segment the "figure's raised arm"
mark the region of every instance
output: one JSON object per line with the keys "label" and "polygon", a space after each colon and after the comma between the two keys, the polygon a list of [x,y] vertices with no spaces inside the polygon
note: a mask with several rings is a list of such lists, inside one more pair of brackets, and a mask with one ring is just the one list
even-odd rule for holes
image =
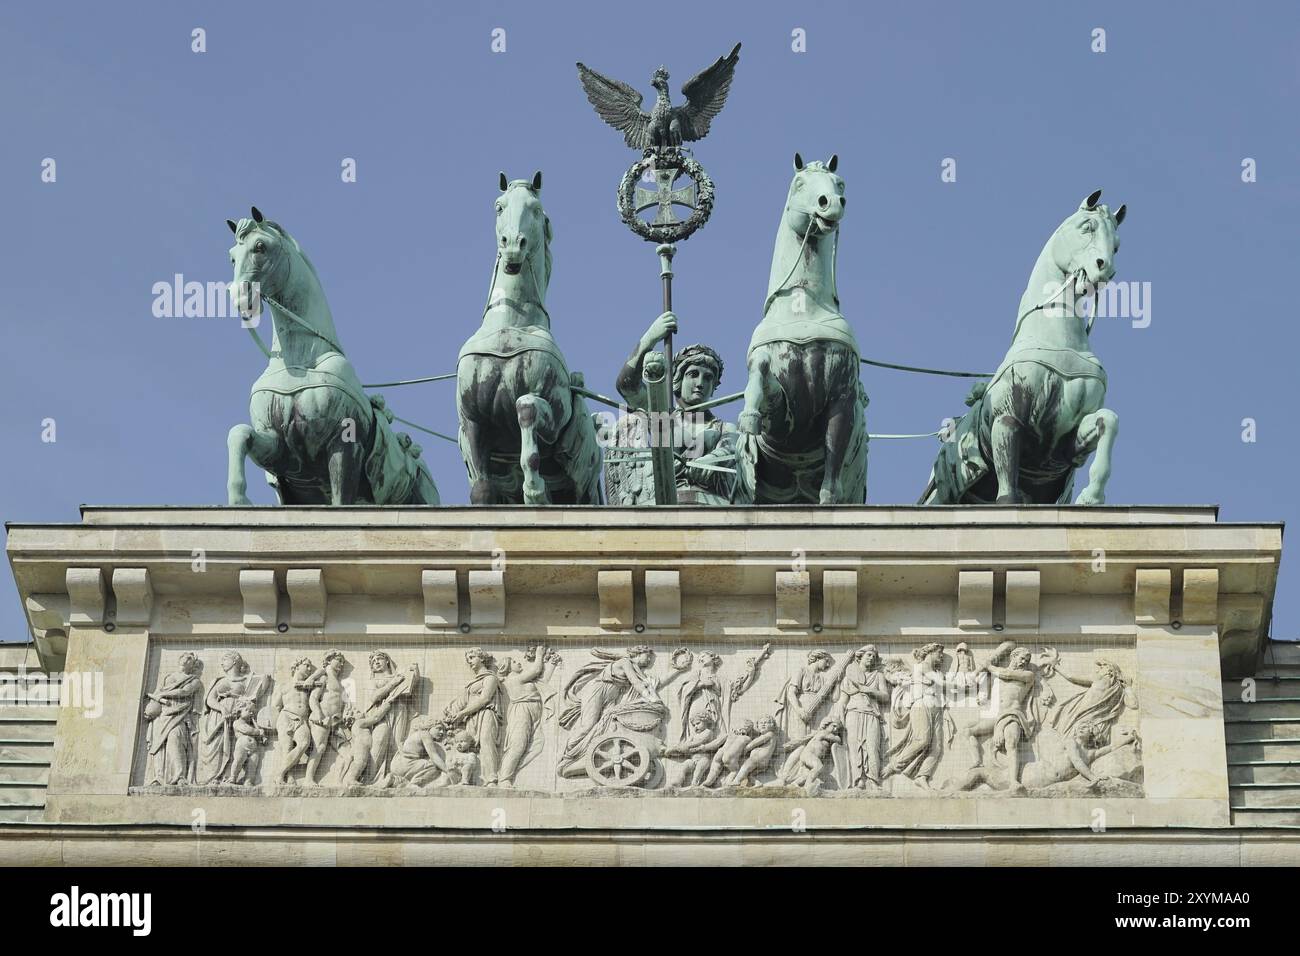
{"label": "figure's raised arm", "polygon": [[986,663],[985,669],[999,679],[1023,683],[1032,683],[1036,678],[1036,674],[1032,671],[1000,666]]}
{"label": "figure's raised arm", "polygon": [[546,667],[546,657],[548,649],[540,644],[533,648],[534,658],[532,662],[525,662],[520,673],[520,680],[526,683],[535,681],[542,677]]}
{"label": "figure's raised arm", "polygon": [[1078,678],[1071,675],[1058,667],[1054,671],[1074,685],[1087,688],[1092,686],[1094,680],[1087,678]]}
{"label": "figure's raised arm", "polygon": [[668,335],[677,332],[677,318],[673,312],[665,312],[655,319],[643,335],[620,371],[616,385],[618,391],[631,408],[645,409],[647,401],[647,395],[642,376],[642,364],[647,353]]}

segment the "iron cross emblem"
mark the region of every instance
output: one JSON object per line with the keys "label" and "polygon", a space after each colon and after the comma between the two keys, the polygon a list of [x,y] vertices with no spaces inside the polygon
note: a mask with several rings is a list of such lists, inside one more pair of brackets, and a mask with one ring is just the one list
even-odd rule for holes
{"label": "iron cross emblem", "polygon": [[638,187],[635,191],[634,205],[637,213],[657,206],[658,210],[652,225],[673,225],[681,221],[675,216],[672,206],[677,205],[696,211],[696,183],[688,175],[688,185],[674,189],[674,185],[684,172],[680,167],[672,167],[664,168],[652,167],[657,187],[653,190]]}

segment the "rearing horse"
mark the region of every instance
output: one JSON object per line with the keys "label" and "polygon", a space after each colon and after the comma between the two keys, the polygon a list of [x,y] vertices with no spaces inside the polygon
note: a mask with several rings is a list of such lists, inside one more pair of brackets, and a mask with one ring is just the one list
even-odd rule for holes
{"label": "rearing horse", "polygon": [[296,240],[254,207],[250,218],[227,222],[236,239],[229,253],[235,276],[230,291],[245,321],[260,316],[263,301],[269,306],[274,331],[267,367],[251,388],[250,424],[235,425],[228,435],[228,504],[248,505],[244,458],[250,457],[268,473],[282,504],[439,504],[438,491],[410,436],[393,432],[382,397],[369,397],[338,342],[334,322],[317,273]]}
{"label": "rearing horse", "polygon": [[1113,214],[1099,202],[1101,190],[1096,190],[1056,229],[1038,257],[1020,304],[1010,349],[989,384],[977,384],[966,401],[971,407],[942,446],[921,503],[1068,504],[1075,470],[1095,451],[1088,484],[1075,503],[1102,505],[1111,471],[1111,454],[1118,432],[1118,415],[1103,406],[1107,384],[1106,372],[1089,344],[1092,321],[1079,313],[1074,302],[1113,277],[1119,242],[1117,231],[1127,212],[1123,205]]}
{"label": "rearing horse", "polygon": [[744,410],[740,413],[736,500],[764,504],[809,503],[862,503],[866,496],[867,442],[864,413],[867,398],[859,380],[859,350],[852,330],[840,311],[835,279],[838,232],[846,204],[843,179],[836,174],[838,158],[806,164],[796,152],[794,159],[795,172],[777,235],[763,317],[750,340]]}
{"label": "rearing horse", "polygon": [[543,174],[537,172],[532,180],[509,181],[500,173],[500,195],[495,202],[497,255],[481,327],[461,348],[457,366],[459,442],[471,485],[471,504],[602,504],[600,484],[601,456],[593,421],[583,400],[570,387],[581,383],[569,371],[552,333],[544,302],[552,267],[550,222],[539,199]]}

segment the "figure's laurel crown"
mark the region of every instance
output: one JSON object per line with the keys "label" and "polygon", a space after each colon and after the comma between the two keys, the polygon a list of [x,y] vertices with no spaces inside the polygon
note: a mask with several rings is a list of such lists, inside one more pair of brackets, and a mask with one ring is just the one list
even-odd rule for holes
{"label": "figure's laurel crown", "polygon": [[721,356],[713,349],[708,346],[700,344],[693,344],[679,351],[675,357],[674,364],[674,386],[678,385],[687,368],[692,364],[699,363],[713,364],[716,379],[720,381],[722,376],[723,364]]}

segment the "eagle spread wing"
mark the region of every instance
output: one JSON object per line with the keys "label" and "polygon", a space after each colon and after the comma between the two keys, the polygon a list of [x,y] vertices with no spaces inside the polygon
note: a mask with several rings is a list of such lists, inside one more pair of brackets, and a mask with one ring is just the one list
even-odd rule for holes
{"label": "eagle spread wing", "polygon": [[727,57],[721,57],[713,64],[688,81],[681,89],[688,103],[674,109],[674,117],[680,124],[682,138],[685,142],[699,140],[707,134],[711,121],[722,110],[732,82],[740,48],[739,42]]}
{"label": "eagle spread wing", "polygon": [[578,62],[577,66],[582,84],[589,100],[604,121],[624,133],[626,145],[642,150],[650,144],[649,115],[642,110],[643,97],[630,85],[607,77]]}

